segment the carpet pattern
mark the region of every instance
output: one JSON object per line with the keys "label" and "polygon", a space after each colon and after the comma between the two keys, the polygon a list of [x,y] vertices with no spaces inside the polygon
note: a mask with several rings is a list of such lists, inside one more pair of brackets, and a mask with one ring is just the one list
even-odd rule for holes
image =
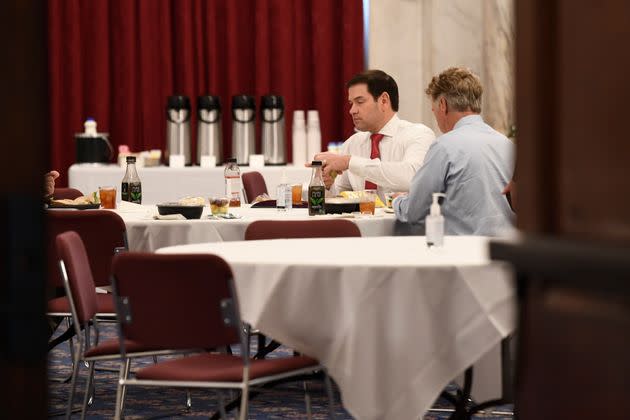
{"label": "carpet pattern", "polygon": [[[168,418],[173,419],[207,419],[218,410],[218,399],[214,390],[191,389],[192,407],[188,412],[185,405],[186,392],[182,389],[130,387],[127,392],[124,415],[126,419]],[[306,419],[303,384],[299,381],[279,385],[250,400],[249,407],[249,419],[260,420],[291,419]],[[95,374],[95,398],[93,404],[88,407],[87,418],[94,419],[113,419],[116,390],[117,372],[97,370]],[[58,346],[49,353],[49,379],[67,377],[71,374],[69,346],[67,342]],[[313,419],[328,419],[328,402],[323,381],[315,380],[308,383],[312,406]],[[71,384],[51,381],[49,383],[49,413],[63,417]],[[508,414],[512,410],[511,406],[495,407],[493,412],[482,413],[472,418],[488,420],[505,420],[514,418]],[[83,391],[88,369],[82,365],[78,379],[74,407],[80,408],[83,398]],[[335,387],[335,410],[337,419],[348,420],[354,418],[341,406],[341,398]],[[420,417],[424,420],[447,420],[451,412],[432,411]],[[101,324],[101,341],[115,336],[115,330],[113,324]],[[153,362],[151,358],[134,359],[131,365],[132,371]],[[282,346],[269,357],[282,357],[291,354],[291,350]],[[116,362],[97,362],[97,369],[103,367],[117,370],[120,363]],[[434,408],[447,409],[452,407],[444,400],[440,399],[434,404]],[[55,335],[59,334],[65,329],[61,326]],[[256,347],[253,343],[252,352],[256,352]],[[455,389],[451,384],[448,389]],[[73,417],[79,418],[78,412]],[[158,360],[164,360],[165,356]]]}

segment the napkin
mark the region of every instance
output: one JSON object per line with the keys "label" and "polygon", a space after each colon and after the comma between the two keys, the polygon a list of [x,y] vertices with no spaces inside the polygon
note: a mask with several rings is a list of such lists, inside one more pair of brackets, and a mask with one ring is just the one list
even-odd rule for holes
{"label": "napkin", "polygon": [[175,214],[163,215],[156,214],[158,215],[154,215],[154,219],[159,220],[186,220],[186,219],[183,215],[179,214]]}

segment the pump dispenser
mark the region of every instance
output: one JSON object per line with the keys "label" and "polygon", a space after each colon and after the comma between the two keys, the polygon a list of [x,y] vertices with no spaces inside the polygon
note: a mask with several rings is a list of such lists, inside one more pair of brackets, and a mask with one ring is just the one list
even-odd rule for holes
{"label": "pump dispenser", "polygon": [[439,203],[439,197],[445,197],[445,194],[441,193],[432,193],[433,201],[430,208],[430,213],[425,220],[425,229],[427,246],[432,247],[439,247],[443,246],[444,230],[444,218],[441,214],[441,211]]}

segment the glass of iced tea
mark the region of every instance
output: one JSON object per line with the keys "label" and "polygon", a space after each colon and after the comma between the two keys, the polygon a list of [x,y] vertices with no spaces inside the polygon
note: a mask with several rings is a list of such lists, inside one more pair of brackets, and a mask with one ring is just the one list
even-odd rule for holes
{"label": "glass of iced tea", "polygon": [[294,205],[303,203],[302,202],[302,185],[300,184],[296,184],[292,185],[292,204]]}
{"label": "glass of iced tea", "polygon": [[224,215],[228,214],[230,205],[230,198],[223,196],[218,197],[209,197],[210,208],[212,215],[216,216],[217,215]]}
{"label": "glass of iced tea", "polygon": [[105,186],[103,187],[99,187],[99,197],[102,208],[107,209],[116,209],[116,196],[117,192],[115,187],[111,186]]}
{"label": "glass of iced tea", "polygon": [[374,215],[375,211],[376,198],[377,196],[376,190],[363,190],[360,195],[360,201],[359,205],[361,214],[367,214]]}

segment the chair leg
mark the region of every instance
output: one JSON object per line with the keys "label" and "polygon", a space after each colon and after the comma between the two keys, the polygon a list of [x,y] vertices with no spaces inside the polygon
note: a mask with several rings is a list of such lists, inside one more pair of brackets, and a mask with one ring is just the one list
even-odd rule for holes
{"label": "chair leg", "polygon": [[66,413],[66,419],[70,419],[72,412],[73,404],[76,385],[76,381],[79,368],[80,370],[80,361],[77,353],[75,351],[75,357],[73,361],[73,368],[70,387],[70,393],[67,406]]}
{"label": "chair leg", "polygon": [[334,396],[333,391],[332,382],[327,372],[325,370],[324,373],[324,377],[325,385],[328,397],[329,407],[329,418],[334,420],[335,418],[334,403]]}
{"label": "chair leg", "polygon": [[309,391],[308,381],[304,380],[303,383],[305,403],[305,407],[306,411],[307,419],[310,420],[312,419],[312,412],[311,397]]}
{"label": "chair leg", "polygon": [[189,411],[191,410],[192,402],[191,393],[190,389],[186,389],[186,410]]}
{"label": "chair leg", "polygon": [[[69,347],[71,359],[74,365],[74,362],[75,351],[74,346],[74,341],[72,336],[70,336],[68,340]],[[72,327],[70,320],[70,317],[65,317],[66,326],[69,331]],[[73,368],[74,368],[74,366],[73,364]]]}
{"label": "chair leg", "polygon": [[[131,359],[127,358],[125,361],[124,376],[125,381],[128,377],[130,372],[130,367]],[[122,387],[121,413],[121,416],[124,409],[124,405],[125,401],[127,387],[124,384]]]}
{"label": "chair leg", "polygon": [[88,404],[91,404],[92,399],[93,395],[93,381],[95,362],[93,361],[89,363],[89,371],[83,402],[81,414],[81,420],[84,420],[86,413]]}
{"label": "chair leg", "polygon": [[222,420],[227,420],[227,414],[225,408],[225,400],[223,395],[223,391],[219,390],[217,391],[219,403],[219,409],[220,415]]}
{"label": "chair leg", "polygon": [[241,420],[247,420],[248,416],[248,411],[249,389],[249,385],[246,383],[242,391],[241,398],[240,416],[238,418]]}
{"label": "chair leg", "polygon": [[124,406],[125,391],[126,387],[122,383],[123,380],[127,379],[129,368],[130,360],[128,358],[121,362],[119,380],[117,386],[116,400],[115,411],[115,420],[120,420],[121,418]]}

